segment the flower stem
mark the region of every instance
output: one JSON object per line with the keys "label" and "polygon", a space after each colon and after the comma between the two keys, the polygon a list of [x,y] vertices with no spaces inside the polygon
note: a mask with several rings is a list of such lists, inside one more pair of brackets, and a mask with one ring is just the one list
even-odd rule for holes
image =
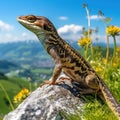
{"label": "flower stem", "polygon": [[0,86],[4,93],[6,97],[9,102],[11,109],[14,110],[14,106],[13,105],[7,92],[1,83]]}
{"label": "flower stem", "polygon": [[88,45],[86,45],[85,48],[85,58],[87,61],[88,55]]}
{"label": "flower stem", "polygon": [[106,35],[107,46],[106,50],[107,48],[106,53],[106,57],[105,68],[103,72],[103,75],[101,76],[105,77],[105,72],[106,74],[108,64],[109,56],[109,49],[110,47],[109,42],[109,38],[107,32]]}
{"label": "flower stem", "polygon": [[107,45],[106,58],[106,65],[108,63],[109,55],[109,47],[110,49],[109,42],[109,38],[107,33],[106,35]]}
{"label": "flower stem", "polygon": [[116,55],[116,39],[114,35],[113,37],[114,43],[114,47],[113,58],[113,60]]}
{"label": "flower stem", "polygon": [[[90,15],[88,7],[87,6],[85,7],[87,16],[88,24],[88,33],[87,37],[90,38],[90,24],[91,26],[90,19]],[[90,46],[91,50],[91,57],[93,60],[93,51],[92,42]],[[87,44],[86,51],[86,56],[87,58],[88,50],[88,46]]]}

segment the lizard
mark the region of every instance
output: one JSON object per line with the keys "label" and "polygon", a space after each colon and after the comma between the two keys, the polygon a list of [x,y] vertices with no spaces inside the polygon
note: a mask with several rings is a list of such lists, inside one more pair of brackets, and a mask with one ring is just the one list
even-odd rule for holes
{"label": "lizard", "polygon": [[46,81],[45,84],[48,84],[53,85],[57,84],[56,80],[62,72],[70,78],[72,79],[70,80],[77,82],[82,85],[86,87],[84,88],[89,88],[97,93],[99,94],[97,95],[102,95],[105,101],[114,114],[116,115],[119,120],[120,120],[120,106],[110,91],[108,87],[102,78],[100,78],[96,72],[89,63],[85,60],[83,56],[78,52],[68,43],[60,37],[56,29],[51,21],[47,18],[43,16],[27,15],[25,16],[20,16],[17,18],[18,22],[24,26],[24,27],[32,32],[36,35],[43,46],[48,53],[53,59],[55,63],[55,67],[54,68],[52,77],[50,81]]}

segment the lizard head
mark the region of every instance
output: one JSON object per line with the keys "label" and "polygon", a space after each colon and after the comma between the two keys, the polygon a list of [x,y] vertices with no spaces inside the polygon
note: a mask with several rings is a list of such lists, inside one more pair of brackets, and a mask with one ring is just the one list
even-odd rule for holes
{"label": "lizard head", "polygon": [[19,23],[20,23],[26,28],[32,32],[34,32],[37,36],[43,33],[48,35],[49,34],[53,33],[51,32],[56,32],[56,30],[51,22],[46,18],[41,16],[28,15],[26,16],[19,16],[17,19]]}

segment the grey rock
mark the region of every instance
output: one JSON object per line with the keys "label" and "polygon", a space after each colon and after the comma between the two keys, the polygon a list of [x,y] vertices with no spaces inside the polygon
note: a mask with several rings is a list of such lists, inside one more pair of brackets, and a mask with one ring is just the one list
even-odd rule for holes
{"label": "grey rock", "polygon": [[29,96],[13,111],[9,113],[5,116],[3,120],[59,120],[64,120],[64,119],[60,113],[61,113],[61,111],[65,113],[66,114],[72,114],[76,113],[81,109],[84,104],[82,100],[78,97],[77,96],[79,93],[76,87],[72,86],[72,87],[66,84],[61,84],[59,85],[45,85],[36,89],[36,90],[32,92],[30,96]]}

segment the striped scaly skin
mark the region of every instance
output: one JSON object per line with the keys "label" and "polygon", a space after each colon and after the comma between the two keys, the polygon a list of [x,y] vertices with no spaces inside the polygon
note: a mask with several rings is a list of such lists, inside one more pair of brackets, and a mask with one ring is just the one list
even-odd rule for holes
{"label": "striped scaly skin", "polygon": [[85,94],[90,92],[89,90],[91,89],[91,93],[94,92],[98,93],[98,95],[102,96],[106,102],[109,107],[118,118],[120,120],[120,107],[119,105],[111,93],[107,86],[104,82],[97,74],[94,70],[82,56],[73,48],[65,41],[59,36],[54,26],[47,18],[40,16],[29,15],[27,16],[22,16],[18,17],[18,21],[26,28],[32,32],[35,33],[39,40],[46,50],[51,56],[54,60],[55,64],[55,66],[52,77],[51,81],[48,81],[45,83],[50,84],[55,84],[57,83],[56,80],[59,76],[61,72],[65,73],[66,75],[70,77],[72,81],[78,82],[80,84],[84,86],[85,90]]}

